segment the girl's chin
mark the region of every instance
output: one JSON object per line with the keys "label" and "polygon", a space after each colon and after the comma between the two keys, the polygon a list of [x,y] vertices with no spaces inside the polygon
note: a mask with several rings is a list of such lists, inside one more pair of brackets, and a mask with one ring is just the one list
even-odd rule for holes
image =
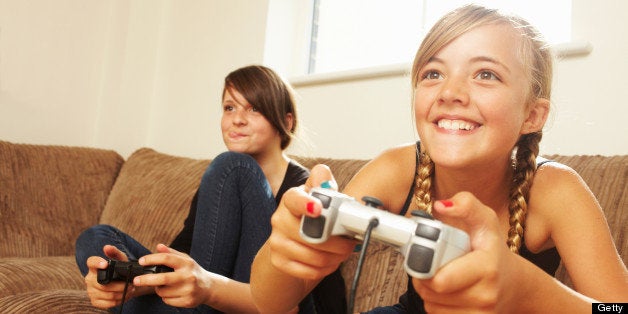
{"label": "girl's chin", "polygon": [[247,145],[245,145],[241,143],[227,143],[226,145],[228,150],[234,152],[242,153],[246,153],[247,151]]}

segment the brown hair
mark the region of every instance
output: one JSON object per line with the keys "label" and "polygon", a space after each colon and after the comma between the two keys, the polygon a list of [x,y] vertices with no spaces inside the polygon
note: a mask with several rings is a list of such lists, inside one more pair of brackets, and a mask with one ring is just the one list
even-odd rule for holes
{"label": "brown hair", "polygon": [[[281,138],[281,149],[287,148],[296,132],[297,124],[297,116],[295,99],[292,87],[275,72],[271,69],[260,65],[250,65],[233,71],[225,77],[222,99],[229,88],[232,88],[238,91],[247,101],[251,105],[259,111],[279,133]],[[292,114],[292,125],[290,126],[286,119],[287,114]]]}
{"label": "brown hair", "polygon": [[[503,14],[495,10],[476,5],[467,5],[450,12],[441,18],[432,28],[424,39],[416,54],[412,70],[412,97],[419,81],[419,72],[432,57],[445,46],[463,34],[479,26],[498,23],[509,25],[521,34],[521,43],[519,47],[519,53],[530,82],[528,94],[528,104],[539,98],[550,99],[552,78],[552,55],[539,32],[526,21],[518,17]],[[539,143],[542,137],[542,131],[522,135],[513,148],[516,153],[513,163],[514,173],[514,179],[510,189],[509,198],[510,226],[507,243],[511,251],[518,252],[523,240],[523,233],[527,209],[527,202],[532,181],[536,168],[536,158],[539,152]],[[417,170],[415,194],[415,200],[420,209],[431,212],[432,204],[431,194],[434,166],[429,156],[429,152],[422,152]]]}

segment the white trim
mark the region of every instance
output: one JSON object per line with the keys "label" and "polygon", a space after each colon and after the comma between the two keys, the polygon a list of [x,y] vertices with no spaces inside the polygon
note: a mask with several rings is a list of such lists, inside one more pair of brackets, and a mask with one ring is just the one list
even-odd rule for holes
{"label": "white trim", "polygon": [[[324,84],[328,84],[347,81],[354,81],[393,76],[409,75],[412,65],[407,63],[394,64],[343,71],[325,73],[321,73],[294,77],[289,80],[292,86],[296,87],[300,87]],[[565,43],[552,45],[552,48],[557,58],[561,59],[588,55],[592,50],[592,45],[588,42],[569,42]]]}
{"label": "white trim", "polygon": [[590,42],[567,42],[565,43],[556,44],[552,45],[552,49],[557,57],[560,58],[583,56],[588,55],[592,51],[593,47]]}
{"label": "white trim", "polygon": [[344,81],[352,81],[391,76],[399,76],[409,73],[411,65],[404,63],[397,64],[394,64],[349,70],[325,73],[321,73],[306,75],[295,77],[289,80],[291,84],[295,87],[332,83]]}

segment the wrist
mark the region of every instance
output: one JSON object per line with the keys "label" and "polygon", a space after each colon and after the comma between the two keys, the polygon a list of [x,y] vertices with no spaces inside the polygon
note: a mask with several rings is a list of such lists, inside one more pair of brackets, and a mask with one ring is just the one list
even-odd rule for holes
{"label": "wrist", "polygon": [[213,306],[218,303],[220,303],[221,298],[220,293],[225,290],[224,287],[228,284],[229,280],[227,277],[204,270],[205,274],[205,278],[203,286],[204,299],[203,303],[209,306]]}

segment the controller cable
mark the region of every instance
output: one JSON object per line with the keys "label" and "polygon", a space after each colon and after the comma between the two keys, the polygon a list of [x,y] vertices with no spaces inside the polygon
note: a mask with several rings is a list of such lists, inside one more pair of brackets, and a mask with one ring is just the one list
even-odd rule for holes
{"label": "controller cable", "polygon": [[132,277],[133,279],[133,268],[131,264],[129,264],[127,268],[128,268],[128,273],[124,288],[123,293],[122,303],[121,304],[118,312],[119,314],[123,313],[123,308],[125,301],[128,287]]}
{"label": "controller cable", "polygon": [[365,232],[364,237],[359,256],[356,269],[350,290],[350,293],[347,308],[347,314],[353,314],[353,311],[355,299],[355,295],[363,264],[366,253],[367,248],[370,241],[370,236],[373,229],[379,224],[379,220],[376,218],[372,218],[369,223]]}

